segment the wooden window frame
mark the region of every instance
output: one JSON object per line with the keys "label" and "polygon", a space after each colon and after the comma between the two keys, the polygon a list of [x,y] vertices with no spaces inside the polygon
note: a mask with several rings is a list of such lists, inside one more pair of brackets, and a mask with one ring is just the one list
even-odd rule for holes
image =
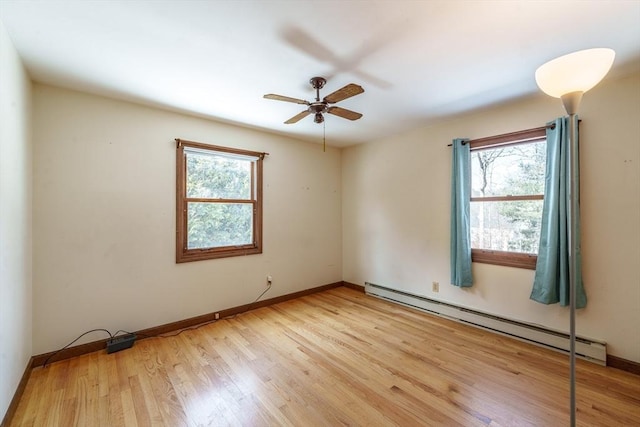
{"label": "wooden window frame", "polygon": [[[524,253],[507,251],[500,251],[485,249],[471,248],[472,262],[483,263],[504,266],[535,270],[537,261],[537,254]],[[467,142],[470,146],[470,151],[475,151],[483,149],[490,149],[546,140],[546,127],[538,127],[540,128],[531,129],[505,134],[473,140]],[[545,197],[542,195],[527,195],[523,196],[504,196],[479,198],[471,196],[470,201],[505,201],[528,200],[540,200]]]}
{"label": "wooden window frame", "polygon": [[[180,263],[238,256],[242,256],[262,253],[262,214],[263,210],[262,206],[263,196],[262,183],[263,179],[263,160],[267,153],[263,153],[196,142],[176,139],[177,144],[176,171],[176,263]],[[187,161],[186,161],[185,146],[214,153],[232,154],[256,158],[252,162],[252,177],[251,200],[229,199],[216,199],[217,202],[253,203],[253,242],[245,245],[192,249],[187,249],[187,211],[189,202],[210,201],[210,199],[188,198],[186,192]]]}

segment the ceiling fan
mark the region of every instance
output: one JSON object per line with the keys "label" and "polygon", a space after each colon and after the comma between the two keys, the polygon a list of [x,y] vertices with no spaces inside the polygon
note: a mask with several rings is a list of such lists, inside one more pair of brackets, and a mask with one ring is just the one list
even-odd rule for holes
{"label": "ceiling fan", "polygon": [[296,115],[283,123],[288,124],[292,124],[311,114],[314,114],[314,123],[320,123],[324,122],[324,118],[323,113],[327,113],[351,120],[356,120],[362,117],[362,114],[350,110],[335,106],[328,105],[333,104],[364,92],[364,90],[361,86],[354,84],[349,84],[326,96],[321,101],[319,92],[325,85],[326,79],[322,77],[314,77],[310,79],[310,83],[316,91],[316,97],[314,102],[273,94],[265,94],[264,98],[269,99],[290,102],[307,105],[307,109]]}

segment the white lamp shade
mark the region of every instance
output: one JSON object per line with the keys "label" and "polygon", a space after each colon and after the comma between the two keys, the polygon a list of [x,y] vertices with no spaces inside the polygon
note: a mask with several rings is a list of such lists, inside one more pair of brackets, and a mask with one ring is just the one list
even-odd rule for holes
{"label": "white lamp shade", "polygon": [[553,97],[559,98],[566,94],[574,92],[585,92],[597,85],[609,71],[614,61],[615,53],[611,48],[594,48],[571,53],[554,59],[542,65],[536,70],[535,77],[537,84],[542,91]]}

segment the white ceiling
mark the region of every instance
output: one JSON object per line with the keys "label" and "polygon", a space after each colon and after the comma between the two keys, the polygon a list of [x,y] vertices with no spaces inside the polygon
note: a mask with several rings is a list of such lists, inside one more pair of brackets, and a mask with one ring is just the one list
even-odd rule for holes
{"label": "white ceiling", "polygon": [[433,123],[451,115],[537,93],[533,72],[540,64],[563,54],[590,47],[612,47],[617,54],[610,78],[640,70],[640,1],[572,1],[568,0],[526,1],[404,1],[306,0],[170,1],[140,0],[118,1],[28,1],[0,0],[0,18],[32,78],[36,81],[170,109],[283,134],[321,143],[323,130],[310,116],[291,126],[282,123],[305,108],[298,104],[262,99],[263,94],[272,93],[311,100],[315,93],[307,81],[316,74],[329,79],[320,96],[324,96],[351,82],[363,86],[366,92],[338,103],[341,107],[364,113],[363,119],[354,122],[330,115],[325,119],[327,144],[345,146],[377,139],[412,127]]}

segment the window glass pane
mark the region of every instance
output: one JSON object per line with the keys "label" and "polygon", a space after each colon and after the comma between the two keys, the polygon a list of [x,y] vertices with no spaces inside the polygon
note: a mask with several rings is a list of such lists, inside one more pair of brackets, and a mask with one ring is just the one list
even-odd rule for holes
{"label": "window glass pane", "polygon": [[247,203],[188,203],[187,228],[187,249],[199,249],[252,244],[253,240],[253,204]]}
{"label": "window glass pane", "polygon": [[251,161],[237,158],[203,154],[190,152],[186,154],[187,160],[187,198],[241,199],[249,200],[251,196]]}
{"label": "window glass pane", "polygon": [[542,216],[543,200],[538,200],[525,201],[483,202],[471,202],[470,208],[471,220],[471,246],[474,248],[537,254],[540,236],[540,224]]}
{"label": "window glass pane", "polygon": [[472,184],[472,197],[481,197],[515,195],[544,194],[544,183],[546,152],[546,141],[525,143],[512,146],[471,151]]}

